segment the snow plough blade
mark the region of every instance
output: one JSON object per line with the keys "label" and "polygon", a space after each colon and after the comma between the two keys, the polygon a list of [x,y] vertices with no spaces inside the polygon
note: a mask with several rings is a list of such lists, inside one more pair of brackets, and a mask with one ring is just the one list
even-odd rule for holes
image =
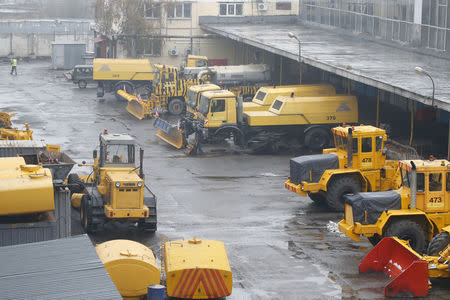
{"label": "snow plough blade", "polygon": [[427,296],[429,287],[428,280],[428,263],[417,253],[409,246],[408,242],[399,239],[395,237],[387,237],[380,241],[365,257],[359,265],[359,270],[361,273],[374,272],[385,272],[391,279],[385,288],[385,296]]}
{"label": "snow plough blade", "polygon": [[138,97],[129,94],[123,90],[118,90],[117,93],[119,95],[123,98],[127,100],[128,102],[126,109],[128,112],[137,118],[141,120],[145,118],[148,114],[146,111],[146,105],[145,100],[139,99]]}
{"label": "snow plough blade", "polygon": [[175,125],[173,125],[164,120],[160,119],[161,118],[156,118],[154,123],[154,127],[158,128],[158,131],[156,135],[157,136],[164,141],[168,143],[178,149],[182,149],[184,142],[183,136],[183,132]]}

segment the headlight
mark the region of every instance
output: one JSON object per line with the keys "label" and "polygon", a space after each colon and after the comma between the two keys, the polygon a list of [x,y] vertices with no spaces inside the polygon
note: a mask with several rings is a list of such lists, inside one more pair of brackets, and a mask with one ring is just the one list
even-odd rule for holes
{"label": "headlight", "polygon": [[115,186],[118,187],[120,187],[120,182],[116,182]]}
{"label": "headlight", "polygon": [[142,185],[142,182],[138,182],[138,185],[137,183],[138,187],[142,187],[143,183]]}

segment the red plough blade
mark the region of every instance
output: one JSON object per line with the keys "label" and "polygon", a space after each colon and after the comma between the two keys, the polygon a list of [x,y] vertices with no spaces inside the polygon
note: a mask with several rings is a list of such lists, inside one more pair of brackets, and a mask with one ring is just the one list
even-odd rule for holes
{"label": "red plough blade", "polygon": [[369,252],[359,265],[359,270],[361,273],[374,272],[385,272],[391,279],[385,288],[385,296],[426,296],[428,293],[428,263],[417,253],[410,248],[407,243],[395,238],[388,237],[382,240]]}

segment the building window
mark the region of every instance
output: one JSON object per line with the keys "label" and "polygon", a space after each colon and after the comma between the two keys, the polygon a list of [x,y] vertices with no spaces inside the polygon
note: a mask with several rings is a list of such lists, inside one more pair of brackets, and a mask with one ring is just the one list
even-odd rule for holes
{"label": "building window", "polygon": [[291,10],[291,2],[277,2],[276,5],[276,10]]}
{"label": "building window", "polygon": [[145,17],[148,18],[155,18],[159,19],[161,16],[161,5],[160,3],[156,3],[150,4],[144,3],[144,7]]}
{"label": "building window", "polygon": [[143,57],[144,56],[161,56],[162,41],[158,39],[142,39],[137,41],[136,42],[136,52],[137,56]]}
{"label": "building window", "polygon": [[220,3],[219,8],[219,15],[222,16],[242,16],[243,14],[243,3]]}
{"label": "building window", "polygon": [[170,5],[169,5],[167,9],[167,17],[170,18],[191,18],[192,14],[191,13],[192,4],[190,3],[174,3]]}

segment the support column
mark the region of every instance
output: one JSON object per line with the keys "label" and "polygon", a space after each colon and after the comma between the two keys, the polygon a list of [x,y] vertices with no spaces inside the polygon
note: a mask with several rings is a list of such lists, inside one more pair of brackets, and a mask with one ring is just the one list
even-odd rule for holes
{"label": "support column", "polygon": [[282,77],[283,61],[283,56],[280,55],[280,72],[279,85],[282,85]]}
{"label": "support column", "polygon": [[377,89],[377,102],[376,119],[376,127],[379,127],[379,121],[380,105],[380,91],[381,90]]}
{"label": "support column", "polygon": [[411,126],[410,124],[411,130],[410,135],[409,146],[413,146],[412,145],[414,130],[414,102],[411,98],[410,100],[411,108]]}

